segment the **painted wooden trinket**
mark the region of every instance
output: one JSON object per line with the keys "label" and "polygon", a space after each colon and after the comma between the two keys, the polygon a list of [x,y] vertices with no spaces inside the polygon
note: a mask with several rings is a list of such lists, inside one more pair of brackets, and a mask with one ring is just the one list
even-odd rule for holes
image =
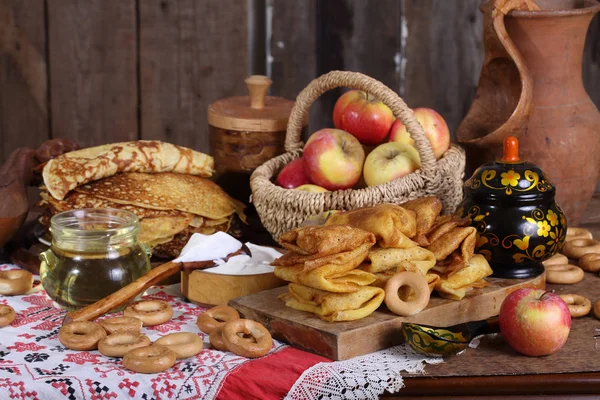
{"label": "painted wooden trinket", "polygon": [[555,200],[555,188],[537,165],[518,159],[518,140],[510,135],[504,141],[504,155],[502,159],[484,165],[478,168],[464,186],[465,198],[458,212],[463,217],[469,217],[478,234],[475,251],[485,256],[494,272],[493,276],[504,278],[527,278],[539,275],[545,271],[541,262],[557,253],[562,247],[566,235],[567,223],[565,215]]}

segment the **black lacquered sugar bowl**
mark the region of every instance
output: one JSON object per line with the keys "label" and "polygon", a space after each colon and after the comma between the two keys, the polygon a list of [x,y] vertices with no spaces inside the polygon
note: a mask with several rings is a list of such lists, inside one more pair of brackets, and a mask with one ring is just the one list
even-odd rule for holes
{"label": "black lacquered sugar bowl", "polygon": [[555,254],[561,249],[565,239],[567,227],[566,217],[555,200],[555,188],[537,165],[518,159],[518,139],[509,135],[504,142],[504,154],[502,159],[483,165],[477,169],[464,185],[464,200],[458,212],[460,216],[469,218],[472,224],[477,230],[476,252],[485,256],[494,272],[493,276],[503,278],[528,278],[536,276],[544,272],[542,262]]}

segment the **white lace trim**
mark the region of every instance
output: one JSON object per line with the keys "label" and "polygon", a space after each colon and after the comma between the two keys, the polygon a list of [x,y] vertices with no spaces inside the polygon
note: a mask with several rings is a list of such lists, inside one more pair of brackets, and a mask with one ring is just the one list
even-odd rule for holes
{"label": "white lace trim", "polygon": [[411,373],[423,373],[425,363],[436,364],[443,362],[442,358],[431,358],[415,353],[407,344],[398,346],[348,360],[337,362],[322,362],[306,370],[291,388],[285,399],[290,400],[335,399],[378,399],[385,390],[393,394],[405,386],[400,372],[405,371]]}

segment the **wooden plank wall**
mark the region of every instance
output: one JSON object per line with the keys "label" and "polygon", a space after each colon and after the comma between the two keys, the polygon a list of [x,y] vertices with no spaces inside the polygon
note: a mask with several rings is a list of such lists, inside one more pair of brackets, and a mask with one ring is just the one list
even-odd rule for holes
{"label": "wooden plank wall", "polygon": [[55,137],[66,137],[84,146],[105,142],[108,137],[112,141],[136,140],[138,136],[137,94],[136,13],[135,3],[131,1],[79,0],[52,0],[48,5],[49,70],[51,115],[51,134]]}
{"label": "wooden plank wall", "polygon": [[[260,1],[226,0],[0,0],[0,161],[19,145],[35,147],[47,138],[68,137],[85,146],[136,138],[165,140],[209,152],[206,108],[215,99],[246,93],[243,79],[250,73],[267,73],[274,79],[271,94],[293,99],[313,78],[333,69],[360,71],[380,80],[398,92],[411,107],[430,107],[440,111],[454,131],[468,109],[475,91],[483,54],[479,0],[266,0]],[[588,33],[583,71],[585,86],[596,104],[600,105],[600,18],[596,17]],[[331,112],[339,90],[324,94],[311,108],[310,131],[331,125]],[[249,65],[250,55],[265,54],[266,71],[254,71]],[[266,32],[265,48],[251,48],[249,32]],[[253,27],[248,18],[249,12],[266,14],[266,26]]]}
{"label": "wooden plank wall", "polygon": [[46,49],[47,41],[45,26],[45,10],[43,1],[2,0],[0,4],[0,20],[3,25],[0,29],[0,161],[4,161],[15,148],[38,144],[49,137],[47,86]]}
{"label": "wooden plank wall", "polygon": [[206,110],[209,104],[216,99],[240,94],[245,92],[244,78],[248,75],[247,14],[247,2],[236,0],[144,0],[139,2],[140,50],[140,81],[141,125],[140,136],[145,139],[158,139],[206,151],[209,147]]}

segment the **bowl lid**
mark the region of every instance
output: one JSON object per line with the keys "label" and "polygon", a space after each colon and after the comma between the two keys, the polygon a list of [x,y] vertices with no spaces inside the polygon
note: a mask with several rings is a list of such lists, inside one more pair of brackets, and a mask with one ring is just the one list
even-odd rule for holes
{"label": "bowl lid", "polygon": [[249,96],[235,96],[217,100],[208,106],[208,123],[218,128],[229,130],[263,132],[285,131],[294,102],[281,97],[267,96],[272,80],[265,76],[259,75],[254,75],[244,79],[249,91]]}
{"label": "bowl lid", "polygon": [[480,166],[465,183],[465,192],[474,197],[483,197],[491,199],[501,198],[506,199],[522,200],[553,199],[555,191],[555,187],[549,181],[541,169],[535,164],[521,160],[518,155],[518,138],[509,135],[504,141],[504,154],[501,159]]}

